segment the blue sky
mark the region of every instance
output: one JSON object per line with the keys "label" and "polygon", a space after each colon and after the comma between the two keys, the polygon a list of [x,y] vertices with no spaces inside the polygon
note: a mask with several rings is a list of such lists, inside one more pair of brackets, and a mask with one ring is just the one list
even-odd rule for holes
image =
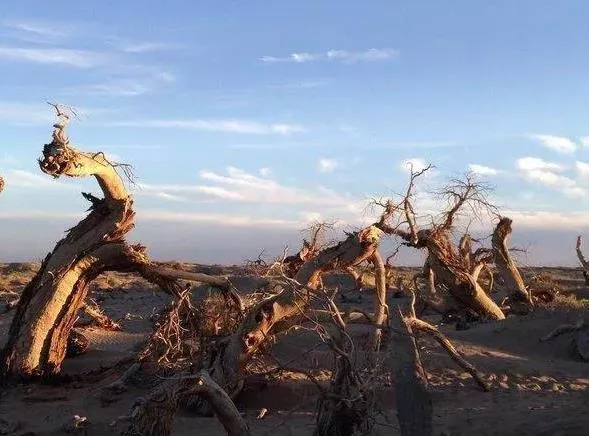
{"label": "blue sky", "polygon": [[[8,185],[0,200],[0,256],[7,261],[42,257],[86,207],[78,191],[96,188],[92,181],[49,179],[38,170],[35,159],[49,137],[52,114],[46,100],[73,105],[81,114],[69,130],[73,142],[85,151],[105,150],[113,159],[133,163],[140,187],[133,188],[138,216],[133,238],[147,243],[156,258],[179,258],[207,262],[238,262],[266,247],[269,254],[278,254],[286,243],[295,249],[301,228],[314,219],[340,220],[342,226],[357,226],[370,220],[364,209],[370,198],[402,190],[407,177],[406,162],[436,164],[436,170],[425,180],[420,204],[424,213],[436,206],[426,190],[470,169],[495,186],[494,199],[515,222],[514,241],[530,248],[525,263],[574,264],[574,235],[589,231],[589,127],[587,121],[589,53],[588,1],[377,1],[367,2],[313,1],[282,2],[268,1],[175,1],[166,6],[156,1],[49,2],[24,0],[3,5],[0,21],[0,170]],[[402,261],[416,261],[407,251]]]}

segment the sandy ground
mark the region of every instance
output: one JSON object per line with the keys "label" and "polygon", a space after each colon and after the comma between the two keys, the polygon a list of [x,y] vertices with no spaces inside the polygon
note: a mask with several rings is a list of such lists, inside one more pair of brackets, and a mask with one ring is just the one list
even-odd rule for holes
{"label": "sandy ground", "polygon": [[[589,435],[589,365],[570,355],[570,336],[563,336],[549,343],[539,342],[540,338],[559,324],[576,321],[587,306],[562,303],[539,309],[530,315],[510,317],[505,322],[473,324],[469,330],[457,331],[451,326],[441,326],[463,355],[481,370],[494,389],[489,393],[481,392],[469,375],[456,366],[437,344],[425,338],[418,341],[427,371],[434,404],[434,435]],[[52,385],[21,385],[9,388],[0,393],[0,435],[60,435],[64,434],[119,435],[125,425],[109,426],[117,417],[126,414],[135,399],[146,395],[159,380],[142,372],[132,379],[127,391],[119,395],[104,395],[103,387],[117,378],[126,369],[125,365],[112,366],[122,359],[131,356],[153,327],[149,317],[170,303],[167,297],[150,285],[131,276],[110,274],[97,279],[90,294],[110,317],[121,320],[123,332],[112,332],[94,328],[84,328],[84,334],[91,340],[91,351],[84,355],[66,360],[63,371],[73,379]],[[279,376],[252,377],[236,404],[248,420],[254,435],[311,435],[314,429],[317,389],[302,375],[290,372]],[[314,334],[300,331],[287,337],[272,347],[272,355],[292,366],[310,368],[318,378],[328,380],[332,355],[321,345],[306,353],[318,343]],[[394,398],[395,383],[384,371],[377,388],[379,411],[376,428],[377,435],[399,435]],[[181,411],[175,422],[173,435],[223,435],[223,430],[215,418],[203,418]],[[0,291],[9,289],[19,293],[35,271],[36,264],[0,266]],[[589,295],[579,271],[565,268],[546,269],[571,292],[583,298]],[[0,304],[0,344],[4,343],[11,316]],[[87,418],[88,424],[84,429],[68,430],[76,415]],[[366,327],[354,326],[351,334],[361,344],[368,334]],[[330,277],[327,283],[345,289],[352,284],[344,277]],[[236,279],[238,288],[247,293],[254,281],[246,276]],[[359,304],[369,310],[372,304],[372,294],[366,293]],[[389,305],[406,304],[406,300],[389,295]],[[255,419],[262,407],[270,412],[263,420]],[[223,272],[217,268],[212,273]]]}

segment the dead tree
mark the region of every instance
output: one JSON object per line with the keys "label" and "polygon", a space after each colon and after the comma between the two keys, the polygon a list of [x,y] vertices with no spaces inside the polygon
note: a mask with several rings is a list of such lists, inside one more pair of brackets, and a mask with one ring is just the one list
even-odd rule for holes
{"label": "dead tree", "polygon": [[[23,292],[10,327],[8,340],[0,356],[0,375],[27,377],[59,373],[66,352],[68,340],[80,308],[85,300],[90,282],[103,272],[111,270],[137,272],[149,280],[165,287],[175,281],[176,277],[168,271],[151,264],[145,253],[145,247],[127,245],[123,238],[133,227],[134,212],[132,208],[133,202],[116,170],[116,166],[107,160],[103,153],[89,153],[79,151],[72,146],[65,130],[70,117],[56,105],[59,121],[55,124],[52,142],[43,147],[43,158],[38,161],[43,172],[54,177],[95,177],[104,195],[102,200],[90,194],[83,194],[91,203],[90,214],[69,231],[44,260],[38,272]],[[228,287],[227,282],[221,279],[202,275],[202,280]]]}
{"label": "dead tree", "polygon": [[[486,293],[474,276],[458,250],[451,241],[451,232],[456,218],[465,208],[476,215],[482,209],[494,209],[487,199],[485,194],[488,187],[475,181],[469,175],[463,180],[453,180],[438,193],[448,204],[448,210],[442,214],[441,219],[426,229],[419,230],[413,205],[413,192],[415,181],[431,167],[428,167],[418,172],[412,172],[406,193],[398,204],[390,200],[385,203],[377,203],[385,209],[380,220],[374,225],[386,233],[401,237],[409,247],[427,249],[429,267],[434,271],[437,282],[445,287],[462,308],[482,318],[501,320],[506,317],[499,307]],[[401,221],[398,225],[392,224],[395,218]]]}
{"label": "dead tree", "polygon": [[513,259],[507,246],[508,240],[512,232],[512,219],[505,217],[501,217],[493,233],[492,238],[493,259],[499,275],[501,282],[499,286],[501,296],[508,296],[513,299],[527,302],[529,305],[533,305],[531,294],[526,288],[525,284],[514,260]]}
{"label": "dead tree", "polygon": [[0,178],[0,193],[4,190],[5,184],[4,180],[1,175]]}
{"label": "dead tree", "polygon": [[582,237],[580,234],[577,238],[576,245],[576,250],[577,256],[581,264],[583,271],[583,275],[585,280],[585,284],[589,287],[589,262],[586,260],[581,248],[582,244]]}
{"label": "dead tree", "polygon": [[347,239],[320,252],[301,267],[292,281],[283,291],[256,304],[248,312],[236,331],[220,347],[210,367],[210,374],[216,382],[230,392],[236,393],[240,390],[242,378],[240,374],[255,352],[277,333],[289,326],[291,322],[300,322],[308,309],[312,296],[319,288],[322,274],[331,271],[344,269],[348,266],[357,265],[371,258],[377,249],[381,231],[371,226],[358,232],[350,234]]}

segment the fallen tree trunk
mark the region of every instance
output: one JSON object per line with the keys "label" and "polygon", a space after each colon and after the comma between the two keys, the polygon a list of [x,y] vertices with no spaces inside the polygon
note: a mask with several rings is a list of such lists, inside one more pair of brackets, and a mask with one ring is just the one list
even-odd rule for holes
{"label": "fallen tree trunk", "polygon": [[211,365],[209,372],[215,381],[230,392],[239,392],[241,383],[240,374],[254,353],[274,335],[276,326],[285,323],[288,319],[306,314],[312,294],[319,288],[322,274],[329,271],[344,269],[348,266],[356,265],[372,257],[377,249],[380,233],[377,229],[371,226],[359,232],[350,235],[347,239],[332,247],[323,250],[301,267],[295,276],[293,284],[279,294],[266,299],[255,305],[247,314],[237,330],[226,342],[222,344]]}
{"label": "fallen tree trunk", "polygon": [[511,255],[507,246],[507,242],[512,232],[512,220],[506,217],[502,217],[494,230],[492,237],[493,258],[501,281],[498,285],[500,291],[500,296],[508,296],[515,299],[527,302],[529,305],[533,305],[533,301],[531,295],[527,290],[521,275]]}

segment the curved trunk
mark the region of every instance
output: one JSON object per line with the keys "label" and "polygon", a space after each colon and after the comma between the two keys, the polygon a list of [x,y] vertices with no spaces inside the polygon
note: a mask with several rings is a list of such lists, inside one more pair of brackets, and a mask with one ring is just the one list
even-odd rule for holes
{"label": "curved trunk", "polygon": [[507,241],[512,231],[512,220],[506,217],[502,217],[494,230],[492,238],[492,243],[494,262],[497,268],[502,284],[497,284],[501,296],[511,296],[524,301],[531,305],[533,304],[531,296],[527,289],[519,271],[507,247]]}
{"label": "curved trunk", "polygon": [[45,146],[43,151],[44,159],[39,162],[41,170],[55,177],[63,176],[78,177],[93,175],[97,180],[106,198],[99,199],[89,194],[83,194],[92,204],[91,213],[67,234],[46,258],[37,274],[24,290],[9,332],[9,338],[0,362],[2,373],[26,376],[58,373],[66,351],[67,340],[78,310],[82,304],[86,295],[88,283],[103,271],[121,261],[120,242],[126,233],[133,228],[133,218],[132,201],[114,167],[100,154],[95,155],[79,152],[70,146],[62,127],[56,127],[53,142]]}

